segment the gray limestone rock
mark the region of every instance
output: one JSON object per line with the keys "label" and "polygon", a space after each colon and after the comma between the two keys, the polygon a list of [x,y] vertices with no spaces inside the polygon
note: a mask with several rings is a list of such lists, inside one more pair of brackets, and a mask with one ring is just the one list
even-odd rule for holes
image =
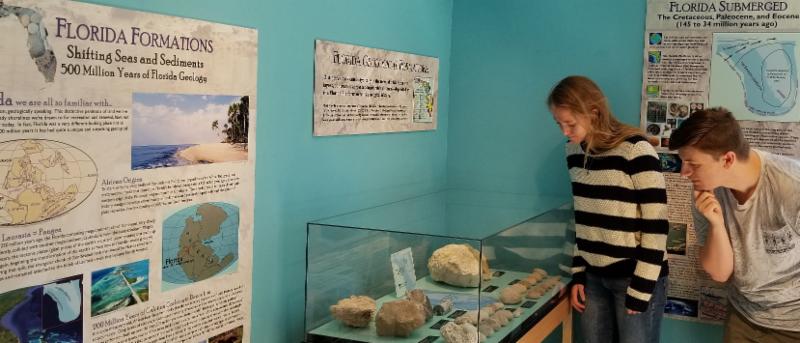
{"label": "gray limestone rock", "polygon": [[376,303],[372,298],[365,296],[349,296],[351,297],[339,300],[336,305],[331,305],[330,310],[333,317],[348,326],[355,327],[367,327],[376,309]]}
{"label": "gray limestone rock", "polygon": [[390,302],[384,303],[379,310],[375,320],[377,332],[378,336],[384,336],[407,337],[416,329],[424,324],[426,320],[425,311],[422,304],[409,300],[398,300]]}
{"label": "gray limestone rock", "polygon": [[444,297],[440,303],[433,307],[433,311],[435,315],[442,316],[448,313],[452,310],[453,306],[453,302],[452,298],[448,297]]}

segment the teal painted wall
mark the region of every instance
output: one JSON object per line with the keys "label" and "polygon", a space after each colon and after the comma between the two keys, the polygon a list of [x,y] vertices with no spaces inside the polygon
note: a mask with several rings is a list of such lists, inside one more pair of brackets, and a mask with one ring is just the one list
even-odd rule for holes
{"label": "teal painted wall", "polygon": [[[303,338],[306,225],[308,221],[392,201],[443,188],[446,181],[446,146],[449,104],[448,88],[451,35],[452,0],[435,0],[376,1],[364,0],[333,1],[327,0],[250,0],[228,1],[193,0],[156,1],[95,0],[89,2],[255,28],[259,30],[259,43],[257,129],[256,200],[252,312],[253,342],[299,342]],[[312,137],[313,72],[314,42],[318,38],[437,57],[440,61],[439,127],[437,131],[319,138]]]}
{"label": "teal painted wall", "polygon": [[[564,155],[564,141],[545,106],[545,99],[551,87],[563,77],[573,74],[587,75],[596,81],[604,90],[617,116],[627,123],[638,125],[642,76],[643,32],[645,23],[646,1],[628,0],[613,2],[594,0],[535,1],[525,0],[489,1],[459,0],[454,2],[452,43],[450,124],[448,135],[448,185],[454,187],[536,194],[569,194],[570,190]],[[663,323],[662,342],[719,342],[722,338],[722,327],[667,319]],[[560,334],[555,334],[547,341],[560,341]],[[580,330],[576,327],[576,342],[581,342]]]}

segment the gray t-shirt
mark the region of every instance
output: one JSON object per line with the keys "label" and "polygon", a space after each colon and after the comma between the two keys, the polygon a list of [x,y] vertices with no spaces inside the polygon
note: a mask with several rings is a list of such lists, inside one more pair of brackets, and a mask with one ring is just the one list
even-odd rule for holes
{"label": "gray t-shirt", "polygon": [[[800,161],[753,149],[762,159],[760,178],[753,195],[743,204],[739,204],[729,189],[719,187],[714,192],[721,205],[734,254],[734,272],[728,283],[729,298],[733,306],[754,324],[769,328],[792,331],[800,331]],[[708,221],[695,208],[694,215],[696,233],[700,245],[705,244],[708,227]]]}

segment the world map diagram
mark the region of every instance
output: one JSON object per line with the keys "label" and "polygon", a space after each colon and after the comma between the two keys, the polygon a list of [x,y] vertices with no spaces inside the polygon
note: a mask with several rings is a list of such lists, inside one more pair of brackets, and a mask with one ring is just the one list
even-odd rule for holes
{"label": "world map diagram", "polygon": [[237,206],[231,204],[219,202],[210,202],[191,206],[180,210],[166,218],[163,223],[162,262],[163,281],[174,285],[188,284],[207,279],[224,272],[238,260],[238,244],[239,210]]}
{"label": "world map diagram", "polygon": [[25,225],[51,219],[66,213],[78,206],[91,194],[97,183],[97,167],[93,160],[83,151],[66,143],[40,139],[29,139],[0,142],[0,183],[0,225],[6,226]]}

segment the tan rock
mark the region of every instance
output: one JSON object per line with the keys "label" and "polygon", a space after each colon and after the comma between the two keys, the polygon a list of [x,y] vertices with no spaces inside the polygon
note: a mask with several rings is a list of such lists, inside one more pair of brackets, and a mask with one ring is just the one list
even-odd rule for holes
{"label": "tan rock", "polygon": [[518,283],[515,284],[510,286],[510,288],[514,288],[517,292],[522,293],[526,291],[527,291],[527,287],[522,284]]}
{"label": "tan rock", "polygon": [[532,282],[534,284],[535,284],[539,282],[544,278],[541,274],[535,273],[531,274],[525,279]]}
{"label": "tan rock", "polygon": [[421,289],[415,289],[407,293],[406,298],[409,300],[419,303],[423,307],[426,321],[430,319],[433,315],[433,310],[429,299],[424,293]]}
{"label": "tan rock", "polygon": [[482,319],[478,327],[478,331],[488,337],[492,335],[500,326],[497,322],[490,318]]}
{"label": "tan rock", "polygon": [[540,298],[543,294],[544,292],[537,288],[533,288],[527,292],[526,297],[532,299],[536,299]]}
{"label": "tan rock", "polygon": [[504,309],[498,311],[493,314],[492,318],[499,322],[501,326],[506,326],[513,318],[513,313],[510,311]]}
{"label": "tan rock", "polygon": [[461,324],[457,324],[453,322],[449,322],[439,329],[442,336],[446,343],[473,343],[479,341],[478,329],[474,325],[467,323]]}
{"label": "tan rock", "polygon": [[333,317],[348,326],[355,327],[367,327],[376,309],[376,303],[372,298],[365,296],[349,296],[351,297],[339,300],[336,305],[329,306]]}
{"label": "tan rock", "polygon": [[489,305],[486,307],[491,307],[496,311],[503,309],[506,306],[501,302],[496,302],[494,303]]}
{"label": "tan rock", "polygon": [[407,337],[416,329],[425,323],[425,311],[422,305],[414,301],[408,300],[398,300],[390,302],[384,303],[379,310],[375,320],[377,332],[378,336],[386,336]]}
{"label": "tan rock", "polygon": [[449,244],[434,251],[428,262],[428,267],[432,280],[443,282],[454,286],[465,287],[479,287],[482,273],[484,281],[492,278],[486,258],[482,257],[478,263],[480,254],[477,250],[466,244]]}
{"label": "tan rock", "polygon": [[518,288],[511,287],[507,287],[502,289],[500,293],[500,301],[506,304],[517,304],[521,302],[523,297],[525,293],[518,290]]}
{"label": "tan rock", "polygon": [[478,322],[478,311],[476,310],[470,310],[472,311],[468,311],[462,315],[455,319],[455,323],[458,324],[468,323],[474,325],[472,326],[477,326]]}

